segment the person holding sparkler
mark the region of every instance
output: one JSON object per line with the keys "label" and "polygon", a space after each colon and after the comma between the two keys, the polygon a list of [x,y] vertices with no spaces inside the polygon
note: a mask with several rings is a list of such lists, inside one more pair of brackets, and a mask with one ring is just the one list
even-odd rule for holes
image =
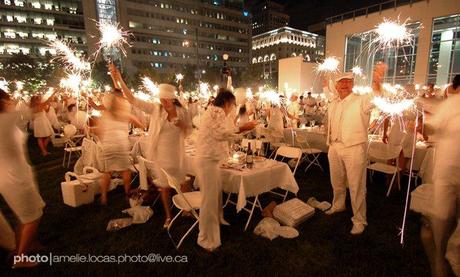
{"label": "person holding sparkler", "polygon": [[154,162],[153,172],[159,180],[158,186],[160,186],[161,199],[165,211],[166,219],[163,227],[167,228],[172,219],[171,203],[170,189],[165,175],[160,171],[163,169],[176,179],[180,184],[185,182],[184,160],[185,150],[185,138],[192,133],[192,124],[187,110],[178,101],[176,95],[176,88],[168,84],[161,84],[158,86],[159,92],[160,104],[152,103],[135,98],[134,96],[123,80],[119,71],[112,63],[109,67],[115,87],[120,86],[129,101],[135,106],[147,113],[151,114],[150,118],[148,150],[145,158]]}
{"label": "person holding sparkler", "polygon": [[[359,235],[364,231],[367,224],[366,215],[366,166],[367,162],[366,153],[370,115],[373,106],[370,95],[357,95],[352,93],[352,89],[354,85],[354,78],[353,74],[344,74],[337,78],[335,88],[337,92],[337,97],[330,103],[328,113],[328,125],[327,142],[329,146],[328,158],[330,166],[331,182],[334,196],[332,206],[330,210],[326,211],[327,216],[345,210],[346,189],[348,184],[350,193],[351,203],[354,216],[352,217],[353,227],[350,233],[354,235]],[[380,93],[380,85],[387,67],[383,64],[377,64],[374,75],[373,82],[377,93]]]}
{"label": "person holding sparkler", "polygon": [[129,156],[129,121],[142,128],[144,126],[130,112],[131,108],[129,104],[124,98],[120,89],[114,89],[112,93],[109,97],[108,106],[103,114],[100,124],[100,135],[102,147],[102,156],[104,167],[104,173],[101,178],[101,196],[100,200],[103,205],[107,205],[107,192],[110,184],[111,174],[113,171],[118,172],[122,172],[125,194],[128,195],[130,191],[131,177],[131,173],[130,169],[131,163]]}

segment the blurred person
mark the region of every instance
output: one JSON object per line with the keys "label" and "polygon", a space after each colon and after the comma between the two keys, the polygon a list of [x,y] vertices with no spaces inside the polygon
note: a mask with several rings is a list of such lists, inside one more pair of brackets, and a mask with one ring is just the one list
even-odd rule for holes
{"label": "blurred person", "polygon": [[432,264],[432,276],[449,276],[453,273],[458,276],[460,275],[460,198],[460,165],[458,161],[460,154],[460,148],[458,144],[460,137],[460,95],[454,95],[445,100],[427,123],[427,133],[434,134],[438,133],[438,141],[436,147],[435,161],[433,175],[433,204],[432,215],[430,219],[432,228],[435,248],[434,259],[434,264]]}
{"label": "blurred person", "polygon": [[234,114],[236,106],[236,100],[234,95],[228,90],[223,90],[218,93],[213,105],[208,107],[207,111],[203,114],[196,144],[196,153],[198,158],[196,166],[197,170],[197,179],[202,195],[202,201],[199,216],[199,233],[197,243],[207,251],[213,251],[221,245],[220,232],[220,224],[228,225],[223,216],[222,195],[220,176],[219,162],[228,158],[229,154],[228,142],[237,138],[239,133],[251,130],[256,126],[256,121],[250,121],[240,127],[231,126],[227,124],[229,115]]}
{"label": "blurred person", "polygon": [[130,122],[138,126],[142,127],[142,125],[130,112],[131,107],[127,101],[122,97],[122,93],[120,89],[114,89],[109,99],[109,105],[103,113],[100,123],[100,128],[99,132],[102,146],[102,156],[104,167],[104,173],[101,177],[100,185],[101,187],[101,196],[100,200],[102,205],[107,205],[107,193],[110,183],[112,172],[121,172],[124,185],[124,191],[127,198],[130,192],[131,176],[130,168],[132,164],[130,160],[129,127]]}
{"label": "blurred person", "polygon": [[448,85],[444,92],[444,98],[448,98],[450,96],[456,95],[460,93],[460,76],[458,73],[453,79],[451,84]]}
{"label": "blurred person", "polygon": [[298,100],[298,96],[296,94],[292,94],[290,98],[290,102],[287,107],[287,110],[288,124],[290,127],[297,128],[299,123],[301,113],[301,109],[300,105],[297,100]]}
{"label": "blurred person", "polygon": [[36,95],[31,98],[30,103],[30,107],[32,111],[34,135],[37,139],[40,150],[42,156],[46,156],[50,154],[47,150],[47,146],[50,140],[50,138],[54,133],[53,128],[46,114],[45,110],[51,97],[44,102],[42,102],[42,96]]}
{"label": "blurred person", "polygon": [[[0,90],[0,135],[2,138],[0,141],[0,177],[0,194],[19,220],[16,236],[16,247],[14,254],[18,256],[29,253],[42,247],[37,238],[37,233],[40,220],[43,214],[43,209],[45,204],[39,193],[37,184],[26,154],[26,135],[18,128],[16,124],[19,120],[19,113],[14,111],[14,104],[6,92]],[[33,267],[39,264],[35,262],[23,261],[13,264],[13,268]]]}
{"label": "blurred person", "polygon": [[249,122],[249,117],[247,109],[245,104],[244,104],[239,107],[238,113],[234,120],[235,125],[239,127],[242,126],[248,122]]}
{"label": "blurred person", "polygon": [[284,129],[283,114],[283,109],[279,105],[272,103],[271,103],[266,113],[267,115],[268,129],[277,134],[277,136],[283,136]]}
{"label": "blurred person", "polygon": [[161,170],[162,168],[182,185],[185,181],[184,157],[185,153],[185,138],[189,136],[192,132],[192,123],[187,110],[178,101],[176,95],[176,88],[168,84],[159,84],[159,93],[160,103],[152,103],[136,99],[123,80],[120,73],[115,66],[110,65],[110,70],[115,86],[120,85],[128,101],[150,115],[149,137],[146,159],[151,161],[155,164],[152,169],[159,182],[160,191],[161,199],[165,213],[166,218],[163,227],[167,228],[172,219],[171,201],[170,188],[166,176]]}
{"label": "blurred person", "polygon": [[[328,158],[330,167],[331,181],[334,196],[332,206],[325,214],[329,215],[346,210],[346,191],[348,186],[350,192],[350,196],[353,213],[352,219],[353,227],[350,233],[353,235],[359,235],[364,231],[367,225],[366,212],[366,176],[367,154],[368,131],[370,120],[370,115],[373,108],[371,101],[371,95],[359,95],[351,93],[354,85],[354,78],[353,74],[342,74],[336,81],[335,91],[337,92],[337,97],[330,103],[328,111],[328,124],[327,143],[329,146]],[[377,64],[373,80],[373,86],[378,94],[380,91],[380,84],[386,69],[385,64]]]}

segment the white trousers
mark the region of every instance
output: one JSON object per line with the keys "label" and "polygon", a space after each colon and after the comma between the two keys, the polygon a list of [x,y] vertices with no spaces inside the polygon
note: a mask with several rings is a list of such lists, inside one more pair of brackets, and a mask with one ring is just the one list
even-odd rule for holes
{"label": "white trousers", "polygon": [[329,147],[328,158],[330,167],[331,181],[334,195],[332,207],[336,209],[345,209],[346,191],[347,185],[348,185],[353,213],[352,222],[355,224],[367,225],[366,216],[366,165],[367,161],[366,156],[366,143],[356,145],[347,147],[340,143],[334,143]]}
{"label": "white trousers", "polygon": [[202,248],[213,249],[219,247],[221,244],[220,231],[220,218],[223,217],[222,192],[219,169],[219,162],[217,161],[206,159],[198,159],[196,163],[197,179],[202,196],[202,201],[199,214],[199,233],[197,242]]}

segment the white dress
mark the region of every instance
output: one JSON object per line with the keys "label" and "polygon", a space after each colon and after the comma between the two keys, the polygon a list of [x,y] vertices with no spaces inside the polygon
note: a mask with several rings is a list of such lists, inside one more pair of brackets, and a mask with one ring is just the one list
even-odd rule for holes
{"label": "white dress", "polygon": [[283,119],[283,115],[279,107],[273,107],[271,108],[270,109],[270,116],[268,124],[268,128],[278,133],[278,135],[282,136],[283,135],[284,127]]}
{"label": "white dress", "polygon": [[173,123],[166,120],[162,126],[159,134],[156,152],[157,153],[153,170],[155,175],[159,180],[158,186],[163,187],[168,187],[166,176],[162,173],[161,168],[165,170],[168,174],[176,179],[180,183],[185,182],[185,172],[181,162],[181,147],[178,147],[178,144],[181,139],[181,129],[173,124]]}
{"label": "white dress", "polygon": [[102,145],[102,156],[105,172],[114,171],[123,171],[127,169],[131,166],[129,155],[129,149],[130,145],[129,142],[129,125],[127,121],[122,121],[116,120],[111,116],[107,114],[104,114],[101,124],[102,137],[101,141]]}
{"label": "white dress", "polygon": [[61,128],[61,124],[58,119],[55,109],[53,106],[50,106],[50,107],[47,113],[47,117],[51,124],[54,129],[59,130]]}
{"label": "white dress", "polygon": [[54,132],[53,128],[45,112],[46,111],[41,111],[37,113],[32,114],[34,119],[33,121],[34,137],[41,138],[50,137]]}
{"label": "white dress", "polygon": [[0,146],[0,177],[0,194],[19,219],[21,223],[28,223],[34,221],[42,216],[42,210],[45,204],[38,191],[38,186],[35,180],[32,168],[28,163],[26,155],[26,136],[16,125],[19,118],[19,113],[0,113]]}

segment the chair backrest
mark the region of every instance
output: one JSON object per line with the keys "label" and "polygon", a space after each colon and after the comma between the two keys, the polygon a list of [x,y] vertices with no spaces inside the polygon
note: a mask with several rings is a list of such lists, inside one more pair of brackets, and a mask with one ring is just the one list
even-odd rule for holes
{"label": "chair backrest", "polygon": [[369,145],[368,155],[368,159],[383,160],[390,160],[398,158],[403,147],[399,146],[395,146],[390,144],[385,144],[381,142],[371,142]]}
{"label": "chair backrest", "polygon": [[297,159],[296,164],[292,172],[293,172],[294,175],[296,171],[301,159],[302,154],[302,150],[299,148],[286,146],[282,146],[277,149],[274,159],[275,159],[280,156],[284,158]]}
{"label": "chair backrest", "polygon": [[183,199],[187,204],[189,209],[198,220],[198,216],[195,212],[193,207],[189,202],[181,190],[180,185],[175,178],[170,175],[162,168],[161,169],[161,170],[165,175],[167,179],[168,183],[168,185],[176,191]]}

